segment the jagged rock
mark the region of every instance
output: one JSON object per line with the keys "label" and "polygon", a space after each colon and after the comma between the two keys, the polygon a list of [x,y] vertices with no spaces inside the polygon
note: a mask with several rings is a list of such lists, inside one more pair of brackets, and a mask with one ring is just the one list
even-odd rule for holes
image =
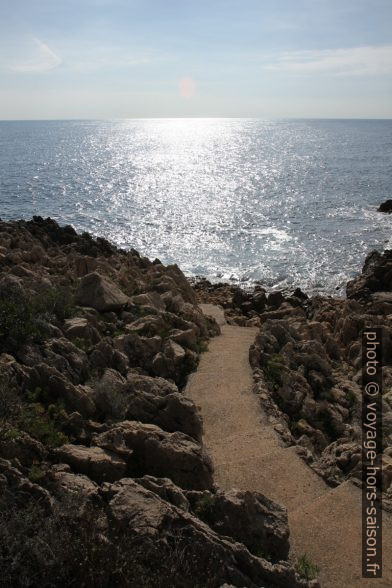
{"label": "jagged rock", "polygon": [[145,477],[135,479],[136,482],[148,490],[153,492],[167,502],[187,512],[189,511],[189,502],[184,492],[169,479],[167,478],[156,478],[152,476],[143,476]]}
{"label": "jagged rock", "polygon": [[145,376],[129,372],[126,379],[113,370],[106,370],[95,391],[95,400],[98,407],[104,414],[121,420],[128,419],[155,424],[169,432],[181,431],[200,441],[202,432],[202,426],[201,419],[194,404],[190,399],[179,393],[176,385],[162,378]]}
{"label": "jagged rock", "polygon": [[63,400],[67,406],[79,412],[86,417],[94,415],[96,408],[93,399],[93,392],[88,386],[78,385],[76,386],[68,380],[55,368],[43,363],[39,363],[34,369],[31,378],[33,382],[35,380],[33,388],[39,387],[47,391],[56,400]]}
{"label": "jagged rock", "polygon": [[178,344],[182,346],[193,350],[197,349],[197,338],[194,330],[190,329],[184,330],[176,329],[170,332],[170,338],[173,342]]}
{"label": "jagged rock", "polygon": [[118,311],[124,308],[130,299],[111,281],[107,278],[95,272],[85,275],[81,280],[75,297],[77,303],[82,306],[91,307],[101,312],[114,311]]}
{"label": "jagged rock", "polygon": [[322,453],[316,464],[316,468],[330,483],[335,484],[349,477],[356,477],[361,478],[361,447],[359,443],[345,439],[340,439],[327,446]]}
{"label": "jagged rock", "polygon": [[106,432],[93,436],[93,443],[98,446],[114,452],[128,460],[131,457],[141,475],[147,474],[158,477],[170,477],[174,483],[183,488],[203,490],[211,488],[213,483],[212,474],[212,463],[199,444],[190,437],[180,432],[170,433],[162,430],[158,426],[131,421],[125,421],[114,426]]}
{"label": "jagged rock", "polygon": [[20,431],[16,437],[2,439],[0,445],[0,456],[5,459],[10,460],[16,459],[24,466],[30,466],[37,461],[41,461],[46,457],[47,452],[44,446],[37,440],[32,438],[26,432]]}
{"label": "jagged rock", "polygon": [[136,366],[141,365],[149,370],[153,357],[162,349],[162,340],[159,336],[147,337],[141,337],[135,334],[129,334],[116,337],[113,342],[115,348],[126,355],[131,366]]}
{"label": "jagged rock", "polygon": [[208,491],[202,492],[187,491],[186,495],[190,502],[194,513],[207,523],[217,532],[244,544],[252,552],[258,554],[262,552],[269,555],[273,560],[280,560],[287,559],[289,551],[289,531],[287,513],[286,509],[257,492],[241,491],[234,489],[226,492],[219,490],[215,495]]}
{"label": "jagged rock", "polygon": [[390,487],[392,483],[392,456],[390,455],[383,455],[382,460],[382,483],[383,491],[387,491]]}
{"label": "jagged rock", "polygon": [[166,560],[170,557],[177,559],[177,555],[167,550],[168,545],[176,544],[181,551],[184,565],[197,583],[204,585],[207,581],[217,585],[227,582],[237,586],[245,586],[255,588],[265,585],[296,588],[309,586],[307,582],[299,577],[289,564],[281,563],[273,565],[265,560],[251,555],[244,546],[218,534],[191,514],[163,500],[156,493],[152,492],[131,479],[124,479],[114,484],[104,484],[102,491],[103,496],[107,502],[111,520],[115,526],[131,535],[147,552],[150,560],[157,556],[161,559],[163,553]]}
{"label": "jagged rock", "polygon": [[135,305],[140,306],[152,307],[158,310],[165,310],[165,303],[160,294],[156,292],[148,292],[146,293],[132,296],[130,299],[130,303]]}
{"label": "jagged rock", "polygon": [[66,337],[72,340],[81,339],[86,341],[91,344],[96,344],[101,340],[101,336],[95,327],[91,325],[87,319],[83,317],[74,317],[65,321],[64,327],[64,332]]}
{"label": "jagged rock", "polygon": [[72,342],[65,338],[48,340],[44,345],[43,354],[43,359],[49,364],[55,368],[74,383],[79,383],[87,378],[88,374],[88,359],[86,353],[82,350],[75,346]]}
{"label": "jagged rock", "polygon": [[84,497],[98,499],[98,485],[85,475],[81,474],[74,474],[66,469],[67,466],[59,466],[62,468],[54,468],[52,472],[52,478],[56,489],[66,493],[81,495]]}
{"label": "jagged rock", "polygon": [[285,300],[283,295],[282,292],[278,291],[274,291],[269,294],[267,299],[267,303],[269,307],[275,310],[277,310],[282,304]]}
{"label": "jagged rock", "polygon": [[96,369],[103,369],[107,367],[113,368],[125,376],[129,367],[129,360],[126,354],[118,349],[114,348],[114,344],[112,339],[108,337],[99,342],[94,348],[89,355],[89,362],[92,367]]}
{"label": "jagged rock", "polygon": [[[50,508],[52,500],[49,492],[38,484],[32,482],[27,478],[23,474],[21,471],[12,465],[11,461],[0,458],[0,477],[4,477],[5,484],[14,496],[17,492],[20,497],[26,496],[26,498],[31,497],[38,500],[47,507]],[[0,488],[0,491],[5,490]]]}
{"label": "jagged rock", "polygon": [[67,444],[57,449],[53,452],[57,459],[70,465],[73,470],[78,473],[84,474],[93,480],[99,483],[106,481],[114,481],[120,479],[125,476],[127,469],[127,463],[117,454],[100,447],[87,447],[80,445]]}
{"label": "jagged rock", "polygon": [[392,211],[392,199],[389,199],[382,203],[381,203],[377,210],[379,212],[387,213],[391,213]]}

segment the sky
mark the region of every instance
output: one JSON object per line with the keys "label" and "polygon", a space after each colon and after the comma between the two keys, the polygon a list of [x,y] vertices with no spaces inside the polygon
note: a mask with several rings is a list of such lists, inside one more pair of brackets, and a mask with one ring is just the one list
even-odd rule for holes
{"label": "sky", "polygon": [[0,0],[0,119],[59,119],[161,117],[359,118],[392,118],[392,0]]}

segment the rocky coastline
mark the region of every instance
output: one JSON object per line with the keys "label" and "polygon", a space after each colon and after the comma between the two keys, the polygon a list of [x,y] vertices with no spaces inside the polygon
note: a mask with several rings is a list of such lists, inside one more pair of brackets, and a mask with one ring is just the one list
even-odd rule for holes
{"label": "rocky coastline", "polygon": [[361,485],[361,384],[362,366],[361,333],[367,327],[383,327],[383,508],[392,511],[392,257],[392,250],[381,253],[374,251],[367,256],[361,274],[347,284],[345,298],[315,296],[311,299],[298,288],[292,292],[267,292],[260,286],[248,292],[227,284],[212,284],[206,280],[200,280],[194,285],[199,302],[211,302],[221,305],[229,323],[260,328],[259,333],[250,351],[250,361],[254,375],[254,393],[258,395],[261,405],[287,446],[294,446],[301,457],[333,488],[349,479],[356,484]]}
{"label": "rocky coastline", "polygon": [[54,220],[35,217],[30,221],[0,222],[0,565],[4,586],[105,586],[217,588],[225,584],[240,587],[317,587],[317,581],[304,577],[290,558],[289,528],[286,509],[257,492],[223,491],[214,484],[212,463],[203,446],[203,425],[196,405],[183,394],[188,375],[197,369],[200,354],[207,350],[209,339],[219,334],[219,325],[200,311],[200,302],[222,305],[229,323],[260,328],[249,356],[254,375],[254,391],[286,445],[293,445],[306,462],[333,487],[348,479],[360,480],[361,330],[368,325],[384,327],[384,506],[392,509],[392,251],[368,255],[361,275],[347,285],[347,299],[309,297],[301,291],[268,293],[259,285],[250,293],[226,284],[210,284],[206,279],[191,284],[176,265],[165,266],[158,260],[151,261],[134,250],[122,251],[103,239],[77,234],[71,226],[60,227]]}

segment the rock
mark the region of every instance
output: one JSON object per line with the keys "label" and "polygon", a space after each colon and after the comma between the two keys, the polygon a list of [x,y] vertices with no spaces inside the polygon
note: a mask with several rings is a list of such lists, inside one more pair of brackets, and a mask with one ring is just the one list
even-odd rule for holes
{"label": "rock", "polygon": [[392,199],[389,199],[384,202],[380,204],[379,208],[376,210],[379,212],[387,213],[391,213],[392,211]]}
{"label": "rock", "polygon": [[212,473],[213,469],[211,461],[202,448],[197,442],[185,434],[178,432],[170,433],[162,430],[158,426],[131,421],[125,421],[114,426],[106,432],[93,436],[93,441],[95,445],[114,452],[128,460],[131,457],[141,475],[150,475],[158,477],[170,477],[175,484],[183,488],[203,490],[211,488],[213,483]]}
{"label": "rock", "polygon": [[287,559],[289,551],[289,531],[287,513],[285,508],[270,500],[260,493],[247,491],[231,490],[226,492],[219,490],[215,495],[207,491],[203,492],[187,492],[186,496],[190,501],[194,512],[217,532],[244,544],[252,552],[257,554],[261,552],[267,554],[275,561]]}
{"label": "rock", "polygon": [[87,318],[81,317],[75,317],[66,320],[64,324],[64,332],[66,337],[72,340],[79,339],[84,340],[93,345],[97,343],[102,339],[99,333],[95,327],[90,324]]}
{"label": "rock", "polygon": [[99,369],[103,369],[107,367],[113,368],[123,375],[126,375],[129,368],[129,360],[126,354],[122,350],[114,348],[114,341],[108,337],[99,342],[89,354],[89,362],[92,368]]}
{"label": "rock", "polygon": [[318,471],[332,484],[341,483],[343,474],[343,479],[350,477],[361,477],[361,448],[359,443],[345,439],[339,439],[326,447],[317,462],[315,468]]}
{"label": "rock", "polygon": [[100,312],[119,311],[125,307],[130,300],[113,282],[97,273],[93,272],[84,276],[81,280],[76,293],[76,302],[82,306],[91,307]]}
{"label": "rock", "polygon": [[[48,365],[55,368],[65,377],[75,384],[85,381],[89,373],[87,354],[66,338],[55,339],[45,342],[42,352],[43,358]],[[35,365],[36,359],[33,363]]]}
{"label": "rock", "polygon": [[[162,345],[162,340],[159,336],[149,337],[144,337],[134,334],[129,334],[125,335],[121,335],[113,339],[114,348],[126,355],[130,366],[137,366],[141,365],[145,368],[150,369],[152,362],[154,356],[161,351]],[[161,375],[159,372],[157,375]]]}
{"label": "rock", "polygon": [[194,330],[192,329],[182,330],[176,329],[170,332],[170,338],[173,342],[190,349],[195,350],[197,349],[197,338]]}
{"label": "rock", "polygon": [[5,459],[10,460],[16,459],[24,466],[30,466],[34,463],[41,461],[46,457],[47,452],[44,446],[37,440],[32,438],[26,432],[20,431],[16,437],[1,439],[0,448],[0,456]]}
{"label": "rock", "polygon": [[122,420],[126,419],[140,421],[144,423],[152,423],[169,432],[180,431],[201,442],[202,424],[200,416],[193,402],[188,398],[179,392],[176,385],[162,378],[145,376],[129,372],[126,379],[122,378],[115,370],[106,370],[96,389],[96,403],[98,407],[105,414]]}
{"label": "rock", "polygon": [[275,310],[277,310],[285,300],[283,295],[282,292],[278,291],[274,291],[269,294],[267,299],[267,303],[269,307]]}
{"label": "rock", "polygon": [[37,365],[33,372],[32,380],[35,380],[35,387],[39,387],[47,391],[54,400],[64,400],[67,407],[77,411],[86,417],[93,416],[96,409],[93,397],[93,392],[89,387],[81,385],[76,386],[68,380],[54,367],[42,363]]}
{"label": "rock", "polygon": [[382,460],[382,483],[383,491],[387,491],[390,487],[392,483],[392,456],[390,455],[383,455]]}
{"label": "rock", "polygon": [[153,492],[167,502],[187,512],[189,511],[189,502],[183,491],[168,478],[156,478],[152,476],[143,476],[145,477],[135,479],[136,482],[148,490]]}
{"label": "rock", "polygon": [[146,293],[132,296],[130,299],[130,303],[138,306],[142,306],[152,307],[158,310],[165,310],[166,306],[164,301],[161,296],[161,295],[156,292],[148,292]]}
{"label": "rock", "polygon": [[[23,474],[20,470],[12,465],[11,461],[0,458],[0,477],[3,477],[4,484],[13,496],[18,495],[19,499],[25,497],[24,503],[30,498],[32,498],[39,501],[45,508],[50,509],[52,502],[52,500],[49,492],[38,484],[32,482],[27,478]],[[0,490],[3,490],[0,485]]]}
{"label": "rock", "polygon": [[60,469],[53,469],[52,474],[52,478],[55,485],[56,489],[66,493],[80,495],[84,497],[98,499],[98,485],[85,475],[81,474],[75,474],[62,468]]}
{"label": "rock", "polygon": [[73,470],[78,473],[84,474],[93,480],[99,483],[106,481],[114,481],[120,479],[125,476],[127,469],[127,463],[118,455],[108,450],[98,447],[87,447],[80,445],[67,444],[53,451],[54,455],[60,460],[70,465]]}
{"label": "rock", "polygon": [[[182,568],[186,568],[190,577],[194,578],[198,585],[212,584],[218,586],[225,582],[249,588],[257,588],[265,585],[296,588],[309,586],[307,582],[299,577],[290,565],[282,562],[274,565],[263,559],[251,555],[244,546],[218,534],[189,513],[163,500],[158,495],[131,479],[124,479],[114,484],[105,484],[102,490],[102,494],[107,503],[110,518],[116,528],[131,537],[145,552],[150,562],[164,561],[173,567],[178,558],[178,550],[182,555]],[[171,545],[177,545],[177,554],[167,548]]]}

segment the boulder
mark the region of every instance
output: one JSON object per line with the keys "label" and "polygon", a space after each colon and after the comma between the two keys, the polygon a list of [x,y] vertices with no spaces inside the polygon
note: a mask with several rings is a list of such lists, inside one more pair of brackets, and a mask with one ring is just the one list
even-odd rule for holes
{"label": "boulder", "polygon": [[95,327],[90,324],[87,318],[83,317],[72,317],[74,318],[67,319],[64,324],[64,332],[66,337],[72,340],[80,339],[84,340],[90,344],[94,344],[98,343],[101,339],[99,333]]}
{"label": "boulder", "polygon": [[114,481],[120,479],[125,476],[127,469],[127,463],[118,455],[108,450],[98,447],[86,447],[82,445],[77,445],[67,444],[53,451],[59,461],[69,464],[74,471],[81,474],[84,474],[93,480],[99,483],[106,481]]}
{"label": "boulder", "polygon": [[122,420],[126,419],[155,424],[169,432],[180,431],[201,442],[202,430],[201,418],[192,400],[179,393],[176,385],[160,377],[151,377],[129,372],[126,379],[122,377],[115,370],[107,369],[95,389],[95,401],[98,408],[106,416]]}
{"label": "boulder", "polygon": [[55,487],[55,492],[80,495],[86,498],[92,498],[97,499],[98,495],[98,485],[85,475],[72,473],[69,469],[69,465],[63,464],[65,465],[54,466],[51,476]]}
{"label": "boulder", "polygon": [[0,445],[0,456],[5,459],[10,460],[16,459],[24,466],[31,466],[32,464],[42,460],[46,457],[47,452],[44,446],[37,440],[32,438],[26,432],[20,431],[16,437],[2,438]]}
{"label": "boulder", "polygon": [[[162,499],[159,495],[131,479],[124,479],[113,484],[104,484],[101,493],[107,504],[108,514],[113,525],[118,531],[134,541],[148,560],[152,569],[165,570],[172,572],[178,569],[178,558],[181,553],[181,570],[187,569],[187,576],[193,579],[195,585],[206,586],[206,585],[219,586],[225,583],[248,588],[258,588],[262,586],[269,586],[297,588],[311,586],[308,582],[300,577],[289,563],[281,562],[275,565],[263,559],[250,554],[244,546],[227,537],[221,536],[191,514]],[[182,585],[183,573],[177,578],[170,577],[168,585]]]}
{"label": "boulder", "polygon": [[283,295],[282,292],[278,291],[274,291],[269,294],[267,299],[267,303],[268,307],[273,308],[271,309],[277,310],[285,300]]}
{"label": "boulder", "polygon": [[236,541],[243,543],[252,552],[256,554],[264,553],[275,561],[287,559],[289,552],[289,532],[287,510],[258,492],[242,491],[234,489],[227,492],[220,490],[215,494],[207,491],[203,492],[185,492],[186,496],[190,502],[194,513],[207,523],[218,533],[230,537]]}
{"label": "boulder", "polygon": [[389,199],[382,203],[381,203],[377,210],[379,212],[387,213],[391,213],[392,211],[392,199]]}
{"label": "boulder", "polygon": [[117,285],[107,278],[95,272],[83,276],[81,280],[76,293],[75,300],[79,305],[93,308],[100,312],[119,311],[125,307],[130,299],[119,289]]}
{"label": "boulder", "polygon": [[148,292],[143,294],[135,295],[130,298],[130,303],[137,306],[141,306],[152,307],[158,310],[165,310],[166,306],[164,301],[159,293],[151,291],[153,292]]}
{"label": "boulder", "polygon": [[131,421],[125,421],[114,426],[107,431],[93,436],[93,444],[113,452],[135,464],[138,472],[142,475],[146,474],[158,477],[170,477],[175,484],[183,488],[202,490],[211,488],[213,484],[212,472],[213,472],[212,462],[203,449],[194,439],[180,432],[169,433],[154,425]]}
{"label": "boulder", "polygon": [[153,492],[167,502],[187,512],[189,511],[189,502],[184,492],[169,479],[167,478],[158,478],[151,476],[144,476],[144,477],[135,479],[136,482],[148,490]]}

